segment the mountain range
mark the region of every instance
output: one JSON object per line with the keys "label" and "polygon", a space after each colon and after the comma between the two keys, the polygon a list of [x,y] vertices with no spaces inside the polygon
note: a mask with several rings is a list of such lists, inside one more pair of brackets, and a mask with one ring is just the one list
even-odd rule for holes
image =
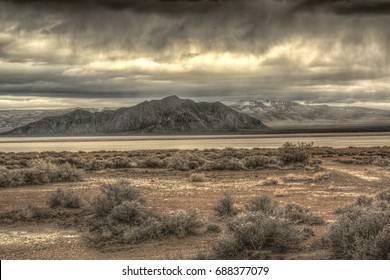
{"label": "mountain range", "polygon": [[123,134],[204,134],[272,132],[276,133],[307,132],[377,131],[390,131],[390,111],[360,107],[339,107],[324,105],[309,105],[291,101],[257,100],[243,99],[229,107],[219,102],[211,103],[201,102],[197,103],[188,99],[181,99],[176,96],[170,96],[160,100],[145,101],[135,106],[117,109],[98,108],[90,109],[39,110],[19,111],[0,111],[0,131],[5,131],[1,135],[16,136],[61,136],[84,135]]}
{"label": "mountain range", "polygon": [[17,136],[51,136],[91,135],[110,134],[148,133],[159,134],[193,134],[232,133],[250,131],[263,132],[268,130],[268,127],[264,125],[261,121],[255,118],[237,111],[219,102],[211,103],[201,102],[197,103],[188,99],[181,99],[176,96],[170,96],[160,100],[145,101],[133,107],[121,108],[117,110],[107,110],[100,112],[92,112],[79,109],[57,116],[49,116],[23,126],[18,127],[2,134],[4,135]]}
{"label": "mountain range", "polygon": [[288,101],[262,100],[256,100],[244,99],[230,106],[240,113],[244,113],[259,119],[272,128],[283,126],[301,126],[326,125],[330,126],[351,125],[368,125],[366,124],[381,125],[390,124],[390,111],[386,110],[375,109],[360,107],[339,107],[324,105],[309,105]]}

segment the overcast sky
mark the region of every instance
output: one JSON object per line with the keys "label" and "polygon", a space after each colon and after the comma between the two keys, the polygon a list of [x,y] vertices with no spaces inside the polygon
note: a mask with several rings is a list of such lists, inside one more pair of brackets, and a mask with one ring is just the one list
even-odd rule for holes
{"label": "overcast sky", "polygon": [[111,107],[130,106],[146,99],[158,99],[173,94],[198,101],[221,101],[228,103],[246,98],[257,99],[294,100],[309,103],[339,105],[355,105],[390,109],[390,1],[386,0],[161,0],[0,0],[0,109],[22,109],[76,107]]}

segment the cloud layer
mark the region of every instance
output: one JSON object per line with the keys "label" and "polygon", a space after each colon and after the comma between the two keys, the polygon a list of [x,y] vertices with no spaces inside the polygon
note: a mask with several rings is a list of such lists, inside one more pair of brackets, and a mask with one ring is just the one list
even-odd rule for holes
{"label": "cloud layer", "polygon": [[171,94],[203,100],[231,101],[242,98],[267,98],[305,101],[309,103],[377,103],[390,102],[389,88],[390,72],[390,5],[389,1],[333,0],[245,0],[241,1],[225,0],[88,0],[84,1],[68,0],[6,0],[0,2],[0,98],[7,96],[38,98],[88,100],[106,100],[113,104],[116,98],[123,107],[123,100],[138,98],[158,98]]}

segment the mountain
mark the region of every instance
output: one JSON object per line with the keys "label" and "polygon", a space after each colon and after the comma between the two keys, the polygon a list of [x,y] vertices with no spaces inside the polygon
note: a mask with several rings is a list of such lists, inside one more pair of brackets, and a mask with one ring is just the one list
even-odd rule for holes
{"label": "mountain", "polygon": [[[61,109],[43,110],[35,109],[37,110],[31,109],[33,110],[0,110],[0,132],[9,131],[17,127],[26,125],[32,122],[37,121],[45,117],[51,116],[55,116],[65,114],[75,110],[76,109]],[[107,110],[107,108],[89,108],[84,110],[94,112],[100,111]]]}
{"label": "mountain", "polygon": [[67,113],[71,111],[66,109],[64,110],[0,110],[0,131],[8,131],[14,128],[25,125],[32,122],[42,119],[43,117],[59,115]]}
{"label": "mountain", "polygon": [[144,133],[167,134],[186,134],[209,133],[230,133],[248,131],[265,131],[269,129],[259,120],[250,116],[240,113],[219,102],[213,103],[200,102],[196,104],[193,100],[181,99],[176,96],[171,96],[160,100],[146,101],[135,106],[116,110],[97,112],[91,112],[79,109],[62,115],[46,117],[35,122],[14,129],[2,135],[42,136],[55,135],[59,136],[82,135],[107,134]]}
{"label": "mountain", "polygon": [[272,127],[277,125],[308,124],[314,125],[318,124],[329,125],[364,124],[372,123],[377,124],[390,124],[390,111],[385,110],[357,107],[337,107],[325,105],[306,105],[295,102],[266,100],[261,101],[251,100],[241,100],[230,107],[241,113],[244,113],[260,119],[266,124]]}

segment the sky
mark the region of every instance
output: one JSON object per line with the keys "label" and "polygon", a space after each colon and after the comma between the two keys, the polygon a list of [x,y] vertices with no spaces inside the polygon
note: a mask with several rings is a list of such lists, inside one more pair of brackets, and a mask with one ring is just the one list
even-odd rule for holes
{"label": "sky", "polygon": [[311,104],[320,104],[356,106],[390,109],[390,0],[384,0],[83,0],[0,0],[0,109],[45,109],[79,107],[128,107],[145,100],[158,99],[171,95],[207,102],[221,101],[230,104],[241,99],[266,99],[296,101]]}

